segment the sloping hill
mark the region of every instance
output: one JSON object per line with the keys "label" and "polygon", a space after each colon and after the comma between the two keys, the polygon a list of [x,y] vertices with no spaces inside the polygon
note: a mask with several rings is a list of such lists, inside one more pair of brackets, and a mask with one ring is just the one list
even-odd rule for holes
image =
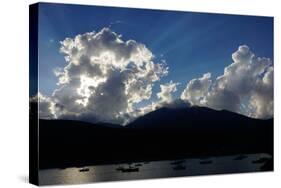
{"label": "sloping hill", "polygon": [[118,163],[132,161],[166,160],[171,159],[192,157],[222,155],[250,153],[266,153],[273,154],[273,119],[267,120],[259,120],[250,118],[228,111],[218,111],[202,107],[189,107],[177,109],[162,108],[140,117],[125,127],[116,125],[102,124],[92,124],[83,122],[66,120],[39,120],[39,161],[40,168],[49,168],[95,164]]}

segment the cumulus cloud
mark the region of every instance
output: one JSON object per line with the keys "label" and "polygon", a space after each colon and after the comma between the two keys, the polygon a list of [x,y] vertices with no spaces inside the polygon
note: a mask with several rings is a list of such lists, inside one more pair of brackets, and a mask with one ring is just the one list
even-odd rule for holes
{"label": "cumulus cloud", "polygon": [[191,106],[191,105],[188,101],[180,99],[181,98],[174,98],[173,95],[177,90],[177,85],[178,87],[179,83],[175,83],[171,80],[170,82],[164,84],[160,84],[160,91],[156,94],[158,99],[158,100],[151,102],[151,104],[145,106],[136,110],[135,109],[134,118],[146,114],[150,112],[158,109],[163,107],[168,108],[183,108]]}
{"label": "cumulus cloud", "polygon": [[207,106],[216,109],[224,109],[239,113],[256,118],[268,118],[273,117],[273,64],[270,59],[257,57],[253,53],[247,45],[239,46],[238,50],[232,54],[233,63],[226,67],[223,74],[212,80],[210,73],[204,74],[201,78],[197,78],[190,81],[181,95],[181,99],[189,101],[192,105]]}
{"label": "cumulus cloud", "polygon": [[152,103],[154,107],[152,110],[153,110],[164,107],[169,108],[180,108],[189,107],[190,105],[189,101],[187,100],[183,100],[179,98],[174,98],[173,95],[177,90],[177,86],[181,83],[174,83],[173,81],[169,81],[171,82],[161,85],[160,86],[160,92],[157,93],[158,101]]}
{"label": "cumulus cloud", "polygon": [[143,107],[137,108],[137,104],[147,100],[151,100],[153,84],[169,73],[165,61],[156,62],[153,54],[145,45],[132,40],[123,41],[122,37],[108,28],[105,28],[98,32],[90,32],[78,35],[72,38],[67,38],[61,42],[60,52],[64,55],[66,63],[64,67],[55,68],[54,73],[58,79],[57,88],[52,94],[52,96],[45,96],[39,92],[35,99],[39,101],[39,117],[45,119],[54,119],[52,118],[82,120],[92,122],[106,122],[122,124],[126,124],[131,121],[140,116],[162,107],[179,108],[194,105],[205,106],[216,109],[225,109],[252,117],[259,118],[269,118],[273,116],[273,64],[270,59],[257,57],[253,54],[248,46],[244,45],[239,47],[237,51],[232,54],[233,62],[224,69],[224,73],[216,78],[212,78],[211,73],[206,73],[201,77],[190,80],[178,99],[174,99],[173,95],[177,90],[178,83],[171,81],[165,84],[160,85],[160,91],[156,95],[158,99]]}
{"label": "cumulus cloud", "polygon": [[210,73],[206,73],[200,78],[192,79],[188,84],[185,90],[182,92],[181,97],[183,99],[189,101],[193,104],[204,104],[205,102],[205,98],[204,97],[205,95],[208,91],[212,83],[211,79],[210,81],[211,75]]}
{"label": "cumulus cloud", "polygon": [[160,103],[168,103],[172,101],[172,93],[177,91],[177,85],[180,83],[173,83],[173,81],[169,81],[171,82],[161,85],[160,86],[160,92],[156,94],[158,95],[157,96],[160,101]]}
{"label": "cumulus cloud", "polygon": [[56,89],[51,97],[51,103],[55,104],[56,108],[47,107],[43,110],[48,110],[54,117],[61,118],[78,119],[110,122],[123,124],[129,120],[130,114],[135,111],[134,105],[144,100],[150,99],[152,92],[153,83],[157,81],[163,76],[167,75],[169,69],[162,63],[155,63],[153,54],[146,46],[133,40],[123,41],[121,36],[112,31],[107,27],[98,32],[89,32],[84,34],[78,35],[73,38],[67,38],[61,42],[61,46],[60,51],[64,56],[67,63],[65,67],[55,69],[54,72],[58,79],[58,89]]}

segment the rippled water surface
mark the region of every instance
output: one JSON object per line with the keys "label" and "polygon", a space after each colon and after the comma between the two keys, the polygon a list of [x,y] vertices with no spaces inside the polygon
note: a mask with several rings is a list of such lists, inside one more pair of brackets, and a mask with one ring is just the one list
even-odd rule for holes
{"label": "rippled water surface", "polygon": [[103,181],[125,180],[140,179],[154,178],[171,177],[212,174],[229,173],[251,172],[260,171],[260,168],[272,157],[267,154],[248,154],[250,155],[232,156],[216,157],[200,159],[186,159],[171,161],[161,161],[143,162],[127,164],[100,165],[96,166],[89,166],[78,168],[55,169],[39,170],[39,181],[41,185],[56,184],[73,184],[94,182]]}

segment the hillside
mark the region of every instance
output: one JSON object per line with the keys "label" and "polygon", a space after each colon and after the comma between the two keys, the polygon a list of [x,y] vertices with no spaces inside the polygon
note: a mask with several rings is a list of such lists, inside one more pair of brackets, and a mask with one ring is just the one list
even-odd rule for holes
{"label": "hillside", "polygon": [[92,124],[83,122],[67,120],[39,120],[39,138],[40,168],[47,168],[101,164],[126,162],[131,161],[145,161],[207,156],[252,153],[266,153],[273,154],[273,119],[265,120],[252,119],[229,111],[218,111],[203,107],[190,107],[177,109],[162,108],[140,117],[125,127],[107,124]]}

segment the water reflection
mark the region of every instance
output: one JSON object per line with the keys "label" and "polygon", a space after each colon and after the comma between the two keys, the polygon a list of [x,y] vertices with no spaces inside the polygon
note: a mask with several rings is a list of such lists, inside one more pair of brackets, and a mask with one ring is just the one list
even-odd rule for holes
{"label": "water reflection", "polygon": [[267,161],[271,159],[271,156],[267,154],[251,154],[249,155],[216,157],[205,159],[185,159],[173,161],[157,161],[149,162],[124,164],[106,165],[92,166],[80,168],[53,169],[43,170],[39,170],[39,179],[41,185],[56,184],[76,184],[103,181],[125,180],[153,178],[170,177],[211,174],[229,173],[252,172],[259,171],[265,165]]}

